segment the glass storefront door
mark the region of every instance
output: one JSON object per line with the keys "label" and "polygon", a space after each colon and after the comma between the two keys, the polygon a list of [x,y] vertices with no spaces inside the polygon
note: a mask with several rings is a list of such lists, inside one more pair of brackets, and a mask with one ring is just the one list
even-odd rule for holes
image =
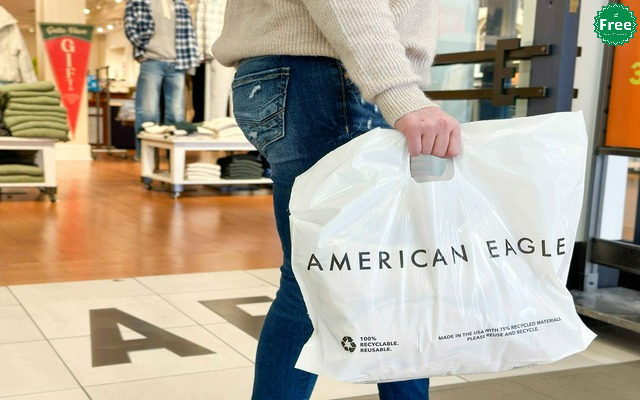
{"label": "glass storefront door", "polygon": [[[440,36],[438,54],[496,49],[497,40],[516,38],[520,39],[522,45],[533,44],[533,26],[535,19],[535,1],[529,0],[440,0]],[[432,73],[432,84],[429,90],[446,90],[492,88],[494,67],[492,63],[479,63],[477,64],[458,64],[434,67]],[[504,106],[494,106],[490,100],[448,100],[440,102],[441,107],[461,122],[512,117],[526,115],[526,99],[518,99],[514,105]],[[515,87],[528,85],[528,73],[531,61],[525,60],[510,62],[509,66],[515,68],[515,73],[508,85]]]}

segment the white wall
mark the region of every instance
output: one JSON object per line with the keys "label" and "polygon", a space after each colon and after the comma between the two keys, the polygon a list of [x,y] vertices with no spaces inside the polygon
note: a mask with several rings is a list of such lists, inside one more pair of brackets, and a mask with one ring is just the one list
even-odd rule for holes
{"label": "white wall", "polygon": [[133,58],[133,51],[132,46],[127,39],[121,26],[104,34],[104,65],[110,66],[110,77],[117,80],[122,80],[131,85],[135,85],[139,69],[138,63]]}
{"label": "white wall", "polygon": [[[25,29],[21,29],[21,32],[31,58],[32,59],[36,58],[38,53],[36,45],[36,31],[32,32],[29,32],[29,31]],[[34,23],[35,25],[35,20]]]}

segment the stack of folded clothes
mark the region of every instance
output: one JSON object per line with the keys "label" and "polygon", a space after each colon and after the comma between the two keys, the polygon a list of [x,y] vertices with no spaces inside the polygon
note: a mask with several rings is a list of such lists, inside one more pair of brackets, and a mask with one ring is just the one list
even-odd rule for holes
{"label": "stack of folded clothes", "polygon": [[202,162],[194,162],[186,165],[185,172],[185,180],[196,181],[216,180],[221,177],[221,167],[217,164]]}
{"label": "stack of folded clothes", "polygon": [[43,168],[39,167],[34,163],[36,151],[24,150],[0,150],[0,183],[14,183],[37,182],[44,182],[44,172]]}
{"label": "stack of folded clothes", "polygon": [[256,151],[245,154],[238,154],[218,159],[217,162],[221,168],[221,178],[226,179],[258,179],[264,177],[269,177],[269,165],[265,158]]}
{"label": "stack of folded clothes", "polygon": [[216,138],[231,140],[246,140],[242,131],[238,126],[236,120],[231,117],[219,117],[206,121],[205,121],[198,125],[197,129],[198,133],[211,135]]}
{"label": "stack of folded clothes", "polygon": [[67,110],[60,103],[60,94],[52,83],[47,81],[30,83],[17,83],[0,86],[0,109],[2,109],[2,117],[1,122],[4,128],[14,137],[46,138],[54,138],[64,141],[68,140],[69,126],[67,120]]}
{"label": "stack of folded clothes", "polygon": [[142,129],[144,133],[152,134],[157,135],[162,135],[163,137],[167,137],[171,135],[177,136],[181,136],[190,135],[197,132],[197,125],[192,123],[186,122],[178,122],[172,125],[162,125],[149,121],[141,124]]}
{"label": "stack of folded clothes", "polygon": [[3,136],[11,136],[11,134],[2,121],[3,121],[3,111],[0,106],[0,137]]}

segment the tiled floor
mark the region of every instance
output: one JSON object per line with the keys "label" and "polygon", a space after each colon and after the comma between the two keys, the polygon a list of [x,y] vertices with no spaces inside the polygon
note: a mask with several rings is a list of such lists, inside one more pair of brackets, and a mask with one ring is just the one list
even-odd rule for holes
{"label": "tiled floor", "polygon": [[[0,398],[19,400],[55,400],[228,399],[249,399],[257,334],[261,321],[276,290],[279,275],[276,269],[255,270],[144,277],[112,280],[68,282],[0,287]],[[589,320],[590,327],[600,335],[586,351],[550,365],[504,373],[434,378],[432,382],[432,399],[558,399],[640,399],[640,334]],[[320,378],[312,399],[377,399],[375,385],[347,384]]]}

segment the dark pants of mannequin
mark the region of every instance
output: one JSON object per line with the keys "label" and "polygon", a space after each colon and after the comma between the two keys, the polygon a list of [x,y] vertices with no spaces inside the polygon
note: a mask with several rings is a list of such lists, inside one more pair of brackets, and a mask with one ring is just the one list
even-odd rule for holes
{"label": "dark pants of mannequin", "polygon": [[[185,121],[185,71],[175,69],[175,63],[153,60],[147,60],[141,63],[136,89],[135,100],[135,125],[134,123],[136,158],[140,159],[140,141],[136,135],[141,132],[143,122],[152,122],[156,124],[169,125]],[[161,101],[164,107],[164,116],[161,115]]]}

